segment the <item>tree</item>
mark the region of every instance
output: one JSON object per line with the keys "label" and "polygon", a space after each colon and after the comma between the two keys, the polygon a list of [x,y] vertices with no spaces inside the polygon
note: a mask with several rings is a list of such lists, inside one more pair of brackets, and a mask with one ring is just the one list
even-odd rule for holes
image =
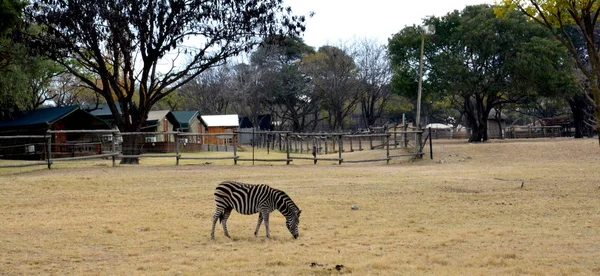
{"label": "tree", "polygon": [[360,92],[358,80],[358,74],[355,62],[345,51],[339,48],[331,46],[322,46],[316,53],[312,54],[306,55],[302,62],[302,70],[310,76],[311,80],[320,96],[322,106],[328,113],[329,126],[333,130],[343,130],[346,118],[353,113],[360,98]]}
{"label": "tree", "polygon": [[27,3],[26,1],[12,0],[0,0],[0,36],[2,36],[20,22],[23,8],[25,7]]}
{"label": "tree", "polygon": [[54,97],[53,90],[53,83],[56,77],[64,73],[64,71],[57,63],[42,56],[32,55],[29,51],[26,45],[17,40],[9,38],[0,39],[0,48],[8,57],[0,70],[0,110],[2,114],[0,118],[8,118],[13,110],[27,111],[41,106],[45,104]]}
{"label": "tree", "polygon": [[[426,59],[428,71],[426,87],[431,91],[436,91],[441,97],[450,99],[460,106],[472,132],[469,142],[487,141],[487,121],[491,110],[510,103],[515,103],[528,98],[554,93],[567,93],[573,89],[574,80],[565,50],[551,39],[547,33],[537,25],[527,22],[523,16],[513,13],[504,18],[496,17],[491,6],[487,5],[467,6],[462,12],[456,11],[440,18],[431,17],[425,22],[436,26],[436,33],[426,47]],[[414,27],[396,36],[390,41],[390,48],[393,53],[392,62],[401,67],[395,71],[410,72],[406,67],[414,66],[416,58],[408,55],[410,61],[399,61],[398,58],[406,58],[407,54],[402,54],[398,51],[409,47],[412,53],[416,52],[416,36],[421,34]]]}
{"label": "tree", "polygon": [[63,106],[78,105],[93,109],[97,107],[98,104],[103,103],[96,93],[83,85],[78,78],[69,73],[61,73],[52,79],[49,92],[48,90],[48,98],[57,106]]}
{"label": "tree", "polygon": [[234,93],[235,103],[235,107],[237,113],[249,118],[251,123],[256,127],[258,124],[258,118],[265,109],[264,105],[266,97],[266,93],[261,80],[261,72],[258,70],[251,64],[241,63],[233,66],[233,69],[231,83],[232,92]]}
{"label": "tree", "polygon": [[[81,0],[71,1],[39,0],[25,9],[29,20],[42,26],[46,32],[32,38],[35,46],[42,52],[63,65],[70,72],[105,99],[119,129],[125,132],[139,132],[144,125],[150,110],[159,101],[209,68],[223,64],[226,59],[248,50],[260,42],[257,36],[272,34],[288,34],[299,35],[304,29],[304,17],[292,15],[290,8],[283,7],[281,0],[185,1],[181,0],[161,1],[119,1]],[[125,155],[138,155],[141,149],[136,136],[125,136],[123,143]],[[75,68],[64,60],[65,55],[75,60],[84,68]],[[121,163],[138,163],[138,158],[123,158]],[[87,73],[92,73],[96,78],[90,79]]]}
{"label": "tree", "polygon": [[280,121],[279,128],[287,127],[296,132],[301,132],[312,126],[316,126],[319,98],[310,82],[310,78],[300,70],[299,65],[304,55],[313,54],[315,50],[303,42],[301,38],[291,37],[280,39],[276,37],[271,37],[266,39],[256,51],[251,55],[251,63],[260,74],[262,88],[265,92],[265,107],[276,119]]}
{"label": "tree", "polygon": [[183,86],[178,90],[178,94],[185,99],[182,109],[198,110],[203,114],[224,114],[230,111],[234,96],[231,92],[231,68],[227,64],[214,68],[210,68]]}
{"label": "tree", "polygon": [[[532,0],[502,0],[503,6],[496,7],[496,14],[500,16],[506,16],[506,13],[517,8],[530,19],[538,23],[550,31],[554,38],[567,48],[578,68],[589,82],[589,92],[582,95],[588,98],[594,110],[596,122],[595,123],[596,132],[600,133],[600,50],[598,32],[596,31],[598,20],[600,13],[600,1],[596,0],[586,0],[576,1],[572,0],[564,1],[552,0],[548,1]],[[577,46],[578,41],[583,43],[586,46],[582,48]],[[576,32],[569,31],[573,26],[580,31]],[[578,35],[582,36],[584,40],[577,40]],[[600,134],[598,139],[600,145]]]}
{"label": "tree", "polygon": [[391,70],[387,53],[387,47],[384,45],[380,45],[374,40],[365,39],[358,42],[353,48],[353,54],[357,67],[361,91],[360,103],[362,116],[365,124],[366,129],[375,124],[376,120],[381,117],[388,102],[392,96],[391,88],[390,84],[391,80]]}

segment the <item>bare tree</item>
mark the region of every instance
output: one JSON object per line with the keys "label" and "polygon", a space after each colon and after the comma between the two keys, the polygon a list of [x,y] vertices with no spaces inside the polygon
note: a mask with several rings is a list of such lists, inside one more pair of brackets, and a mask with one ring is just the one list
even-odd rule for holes
{"label": "bare tree", "polygon": [[182,109],[198,110],[202,114],[224,114],[230,112],[232,108],[232,103],[234,99],[232,92],[231,76],[232,72],[231,68],[227,64],[219,67],[209,69],[202,74],[198,76],[178,90],[178,95],[185,99],[182,104]]}
{"label": "bare tree", "polygon": [[374,39],[363,39],[352,45],[352,55],[356,63],[358,71],[358,78],[360,82],[361,95],[360,100],[361,111],[365,126],[363,127],[368,128],[375,124],[376,120],[380,118],[386,106],[392,95],[390,83],[392,74],[388,56],[387,55],[387,46],[380,44]]}

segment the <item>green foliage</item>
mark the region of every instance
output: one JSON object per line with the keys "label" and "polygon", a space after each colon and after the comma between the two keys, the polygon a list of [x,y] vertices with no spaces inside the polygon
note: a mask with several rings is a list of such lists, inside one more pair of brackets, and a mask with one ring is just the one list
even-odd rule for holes
{"label": "green foliage", "polygon": [[[577,133],[576,137],[580,137],[581,129],[584,124],[583,117],[580,113],[588,104],[594,112],[595,122],[590,124],[595,126],[596,132],[600,132],[600,48],[598,44],[598,16],[600,9],[600,1],[595,0],[577,1],[555,0],[502,0],[500,5],[494,10],[499,17],[504,18],[511,12],[516,10],[523,14],[530,20],[538,23],[545,28],[568,50],[582,77],[580,83],[581,91],[580,95],[573,96],[569,101],[574,115]],[[573,98],[586,99],[582,102]],[[584,103],[589,100],[589,104]]]}
{"label": "green foliage", "polygon": [[359,87],[357,67],[352,57],[345,50],[332,46],[322,46],[316,53],[312,54],[306,55],[302,61],[302,71],[309,75],[321,101],[321,105],[323,109],[327,110],[328,115],[329,125],[332,130],[343,130],[345,126],[344,120],[353,113],[360,99],[361,93]]}
{"label": "green foliage", "polygon": [[[9,116],[10,110],[18,109],[21,110],[28,110],[36,108],[42,105],[51,97],[52,81],[54,77],[63,72],[57,63],[44,57],[33,54],[29,51],[27,45],[10,37],[0,38],[0,52],[2,52],[4,57],[0,70],[0,109],[3,117]],[[35,32],[35,28],[30,28],[26,31],[30,33]]]}
{"label": "green foliage", "polygon": [[20,20],[23,8],[26,6],[27,2],[18,0],[0,0],[0,36],[2,36],[8,31],[14,27]]}
{"label": "green foliage", "polygon": [[[39,50],[61,64],[88,86],[105,99],[120,130],[125,131],[139,131],[145,123],[148,113],[157,102],[210,68],[223,64],[229,58],[250,50],[260,42],[259,37],[271,35],[299,35],[305,30],[304,17],[293,15],[290,8],[283,6],[281,0],[254,1],[250,0],[216,1],[124,1],[83,0],[65,1],[41,0],[25,9],[29,19],[45,28],[45,32],[34,38]],[[126,154],[137,154],[140,150],[134,139],[124,141],[130,150]],[[66,57],[74,59],[83,67],[82,71],[61,61]],[[122,163],[138,163],[137,159],[124,158]],[[94,72],[95,81],[82,73]],[[192,40],[193,46],[185,44]]]}
{"label": "green foliage", "polygon": [[[575,87],[572,68],[565,49],[555,42],[543,28],[526,20],[521,14],[511,13],[502,18],[495,17],[493,8],[487,5],[467,6],[463,11],[456,11],[439,18],[433,16],[423,23],[435,25],[436,29],[435,35],[427,36],[425,51],[424,97],[434,102],[449,100],[466,116],[467,123],[474,131],[470,141],[487,141],[487,117],[491,109],[510,103],[515,103],[540,96],[563,95],[573,92]],[[395,76],[394,81],[395,91],[413,96],[416,71],[418,67],[417,50],[421,34],[414,26],[406,28],[390,40],[390,48]]]}

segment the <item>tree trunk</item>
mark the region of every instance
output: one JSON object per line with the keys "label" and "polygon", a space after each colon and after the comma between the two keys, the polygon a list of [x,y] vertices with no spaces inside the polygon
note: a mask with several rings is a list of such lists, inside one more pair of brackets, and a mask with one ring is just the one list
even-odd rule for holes
{"label": "tree trunk", "polygon": [[593,107],[589,102],[585,95],[579,94],[572,97],[568,98],[568,102],[572,111],[575,130],[575,138],[583,138],[584,136],[591,137],[593,136],[593,129],[584,122],[590,119],[588,114],[591,114],[593,111]]}
{"label": "tree trunk", "polygon": [[[140,140],[144,137],[137,135],[127,135],[123,136],[123,140],[122,149],[123,155],[140,155],[142,151],[143,142]],[[120,164],[132,164],[139,165],[139,157],[125,157],[121,159]]]}
{"label": "tree trunk", "polygon": [[487,129],[487,117],[489,113],[484,107],[483,99],[477,96],[474,101],[470,97],[466,96],[464,104],[465,104],[465,115],[467,122],[468,126],[472,129],[472,132],[468,142],[484,142],[488,140]]}

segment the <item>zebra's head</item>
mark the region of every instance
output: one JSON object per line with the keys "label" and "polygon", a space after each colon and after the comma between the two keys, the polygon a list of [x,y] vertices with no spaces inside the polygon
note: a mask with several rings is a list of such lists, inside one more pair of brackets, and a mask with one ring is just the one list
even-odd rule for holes
{"label": "zebra's head", "polygon": [[286,225],[288,229],[294,238],[297,239],[299,234],[298,231],[299,219],[301,212],[299,209],[292,212],[287,216],[286,217]]}

